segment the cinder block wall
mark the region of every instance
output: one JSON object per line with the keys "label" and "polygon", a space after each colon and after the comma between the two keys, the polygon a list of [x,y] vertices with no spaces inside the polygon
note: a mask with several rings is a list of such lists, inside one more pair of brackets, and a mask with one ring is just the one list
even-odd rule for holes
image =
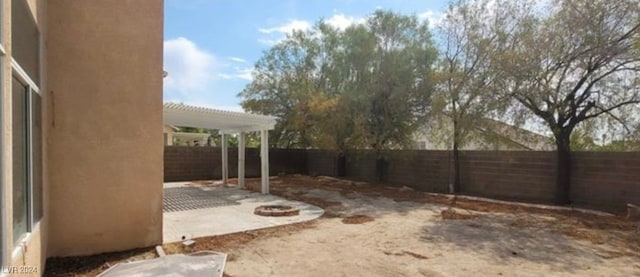
{"label": "cinder block wall", "polygon": [[476,195],[501,199],[516,200],[531,202],[548,203],[552,202],[555,188],[555,152],[504,151],[467,151],[461,153],[461,170],[462,194]]}
{"label": "cinder block wall", "polygon": [[[535,203],[552,203],[555,188],[555,171],[556,163],[555,152],[513,151],[464,151],[460,153],[461,167],[462,194]],[[638,203],[640,199],[640,154],[633,153],[577,152],[573,155],[572,184],[572,199],[577,205],[615,211],[624,209],[627,203]],[[382,152],[388,165],[381,176],[378,172],[375,152],[368,150],[359,150],[346,153],[345,178],[368,181],[394,186],[407,186],[421,191],[447,193],[454,176],[453,156],[450,151],[401,150]],[[220,153],[218,148],[198,147],[172,147],[165,147],[165,181],[187,180],[220,178]],[[338,152],[325,150],[308,150],[270,149],[270,174],[287,173],[305,173],[313,176],[322,175],[338,177]],[[259,154],[257,149],[247,149],[247,177],[259,177]],[[230,149],[230,176],[236,176],[237,155],[234,149]]]}
{"label": "cinder block wall", "polygon": [[306,163],[307,167],[304,172],[313,176],[325,175],[323,176],[337,176],[337,161],[338,155],[335,151],[321,150],[306,150]]}
{"label": "cinder block wall", "polygon": [[[198,180],[221,179],[221,149],[216,147],[165,146],[164,163],[164,182]],[[269,155],[270,165],[269,167],[270,175],[276,175],[282,173],[292,174],[296,173],[301,174],[307,172],[307,159],[305,150],[300,150],[270,149]],[[259,177],[261,173],[260,152],[258,148],[245,148],[245,177]],[[229,166],[229,176],[233,178],[237,176],[237,171],[238,159],[237,148],[228,148]]]}
{"label": "cinder block wall", "polygon": [[619,152],[615,153],[595,152],[579,152],[574,154],[573,170],[572,175],[573,181],[572,185],[571,196],[577,204],[581,204],[606,207],[612,206],[623,208],[626,203],[631,203],[640,204],[640,152]]}

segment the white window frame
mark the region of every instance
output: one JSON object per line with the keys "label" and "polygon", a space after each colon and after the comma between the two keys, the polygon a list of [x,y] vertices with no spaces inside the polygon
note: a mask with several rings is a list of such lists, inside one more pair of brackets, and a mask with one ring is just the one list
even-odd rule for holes
{"label": "white window frame", "polygon": [[[30,240],[32,232],[40,223],[43,217],[42,217],[35,222],[33,210],[34,205],[33,200],[33,167],[32,163],[33,159],[32,138],[33,121],[32,120],[32,92],[38,94],[42,100],[42,95],[39,88],[36,84],[12,57],[11,60],[12,76],[16,78],[30,90],[26,94],[26,100],[27,106],[25,111],[27,124],[26,129],[27,139],[26,143],[27,151],[27,206],[27,229],[26,233],[21,235],[18,239],[13,238],[13,249],[12,258],[15,259],[23,255],[23,246]],[[13,86],[10,87],[12,94],[13,92]]]}
{"label": "white window frame", "polygon": [[[13,260],[23,257],[26,244],[30,241],[33,230],[38,228],[44,218],[44,194],[40,205],[42,205],[43,213],[39,219],[34,220],[33,189],[33,168],[32,164],[33,158],[33,138],[32,134],[33,126],[33,93],[37,94],[40,98],[41,102],[41,111],[40,115],[42,118],[43,112],[44,98],[41,92],[40,88],[12,56],[9,61],[2,43],[4,37],[4,33],[0,31],[0,66],[0,92],[6,92],[13,93],[12,87],[13,82],[9,85],[5,85],[3,71],[4,62],[10,62],[11,77],[14,77],[29,89],[26,98],[27,106],[25,110],[27,126],[27,140],[24,141],[27,145],[27,196],[28,206],[27,217],[27,231],[17,239],[13,238],[9,240],[7,234],[13,233],[13,230],[8,230],[8,225],[9,221],[13,222],[13,217],[2,210],[3,215],[8,215],[0,221],[2,236],[0,243],[3,250],[0,259],[2,266],[8,265],[9,257]],[[42,84],[43,69],[42,64],[43,50],[44,52],[43,34],[38,29],[38,72],[35,73]],[[0,186],[0,197],[4,207],[6,207],[5,199],[7,187],[4,184]],[[4,0],[0,0],[0,26],[4,25],[4,18],[3,14]],[[4,161],[0,160],[0,178],[6,169]],[[44,122],[41,117],[41,131],[40,129],[41,140],[44,136]],[[3,149],[4,141],[0,135],[0,149]],[[3,120],[4,114],[0,113],[0,120]],[[41,161],[42,170],[44,170],[44,161]],[[0,277],[7,275],[0,271]],[[44,140],[40,146],[44,148]],[[5,112],[1,106],[0,112]],[[0,122],[1,128],[4,122]],[[40,193],[44,193],[43,187]],[[44,158],[42,154],[40,159]]]}
{"label": "white window frame", "polygon": [[[0,156],[0,201],[2,208],[0,211],[2,213],[0,216],[0,245],[1,249],[0,254],[0,265],[4,266],[8,264],[7,257],[8,244],[7,233],[8,217],[6,211],[6,188],[4,180],[5,172],[5,164],[3,156]],[[0,29],[0,95],[4,94],[6,87],[4,81],[4,62],[6,59],[6,53],[3,42],[4,34]],[[4,124],[5,114],[4,103],[0,105],[0,130],[4,130]],[[0,26],[4,26],[4,1],[0,1]],[[4,135],[0,135],[0,153],[4,153],[5,145]],[[4,276],[4,273],[0,272],[0,275]]]}

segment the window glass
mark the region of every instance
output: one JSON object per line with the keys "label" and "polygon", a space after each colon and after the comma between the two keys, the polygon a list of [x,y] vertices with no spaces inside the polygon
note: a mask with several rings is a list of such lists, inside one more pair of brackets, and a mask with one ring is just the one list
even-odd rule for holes
{"label": "window glass", "polygon": [[33,91],[31,93],[31,119],[32,125],[31,138],[32,148],[31,146],[32,158],[31,162],[32,174],[33,207],[33,223],[35,223],[41,218],[43,213],[42,208],[42,134],[41,101],[41,96]]}
{"label": "window glass", "polygon": [[11,36],[12,50],[12,57],[37,85],[40,86],[39,65],[39,31],[34,18],[26,0],[12,0],[11,12],[12,12]]}
{"label": "window glass", "polygon": [[27,145],[26,141],[27,137],[27,125],[26,114],[27,102],[26,87],[18,80],[14,77],[12,83],[12,144],[13,166],[13,184],[12,188],[13,196],[13,234],[14,242],[19,240],[22,235],[26,233],[28,228],[27,223],[28,206],[27,199],[28,189],[27,180]]}

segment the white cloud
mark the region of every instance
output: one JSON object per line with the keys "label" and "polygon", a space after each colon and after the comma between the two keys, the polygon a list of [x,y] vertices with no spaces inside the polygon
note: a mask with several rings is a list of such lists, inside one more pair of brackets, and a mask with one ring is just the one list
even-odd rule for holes
{"label": "white cloud", "polygon": [[444,18],[445,14],[444,13],[431,10],[428,10],[424,12],[419,14],[418,15],[418,19],[421,20],[427,20],[430,28],[437,27],[441,23]]}
{"label": "white cloud", "polygon": [[198,47],[195,43],[183,37],[164,41],[164,70],[168,72],[168,76],[164,80],[164,90],[177,91],[183,94],[187,93],[192,90],[197,90],[205,88],[213,81],[216,62],[215,56]]}
{"label": "white cloud", "polygon": [[251,74],[253,70],[253,68],[233,67],[233,72],[229,73],[220,73],[216,75],[221,79],[229,80],[230,79],[241,79],[249,81],[252,81],[252,76]]}
{"label": "white cloud", "polygon": [[253,68],[236,68],[237,75],[236,73],[235,77],[246,80],[251,81],[253,80],[252,76]]}
{"label": "white cloud", "polygon": [[293,19],[281,25],[269,28],[259,28],[258,31],[264,35],[257,40],[261,43],[268,46],[272,46],[278,43],[284,39],[287,35],[292,33],[295,31],[306,31],[310,29],[312,25],[309,21]]}
{"label": "white cloud", "polygon": [[282,38],[278,39],[258,39],[258,42],[265,45],[270,46],[272,46],[278,43]]}
{"label": "white cloud", "polygon": [[359,18],[343,15],[345,14],[334,14],[333,16],[323,21],[326,23],[331,26],[338,29],[343,30],[352,25],[365,23],[366,19],[364,18]]}
{"label": "white cloud", "polygon": [[282,25],[270,28],[261,28],[260,27],[259,32],[266,34],[278,33],[285,34],[289,34],[293,32],[295,30],[301,31],[305,31],[311,28],[311,24],[307,21],[303,20],[299,20],[293,19],[295,20],[291,20],[286,23]]}
{"label": "white cloud", "polygon": [[164,78],[164,97],[165,101],[182,103],[199,106],[205,106],[227,110],[242,111],[239,106],[216,106],[216,103],[233,101],[234,97],[238,90],[234,85],[236,79],[249,80],[252,67],[232,67],[232,60],[236,64],[243,64],[246,60],[236,57],[228,57],[224,59],[217,59],[215,55],[199,47],[195,42],[183,37],[164,41],[164,69],[168,72],[168,76]]}
{"label": "white cloud", "polygon": [[233,57],[229,57],[230,60],[236,62],[241,63],[245,63],[248,61],[242,58],[236,57],[231,56]]}

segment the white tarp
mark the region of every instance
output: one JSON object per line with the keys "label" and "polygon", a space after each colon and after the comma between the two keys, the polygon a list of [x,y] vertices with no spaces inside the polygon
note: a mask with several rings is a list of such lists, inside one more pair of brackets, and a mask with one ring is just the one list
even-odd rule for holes
{"label": "white tarp", "polygon": [[171,277],[200,277],[223,276],[224,269],[226,262],[227,254],[223,253],[207,251],[203,251],[188,255],[181,254],[169,255],[161,257],[155,259],[116,264],[99,275],[103,277],[129,276],[134,277],[150,277],[154,276]]}

